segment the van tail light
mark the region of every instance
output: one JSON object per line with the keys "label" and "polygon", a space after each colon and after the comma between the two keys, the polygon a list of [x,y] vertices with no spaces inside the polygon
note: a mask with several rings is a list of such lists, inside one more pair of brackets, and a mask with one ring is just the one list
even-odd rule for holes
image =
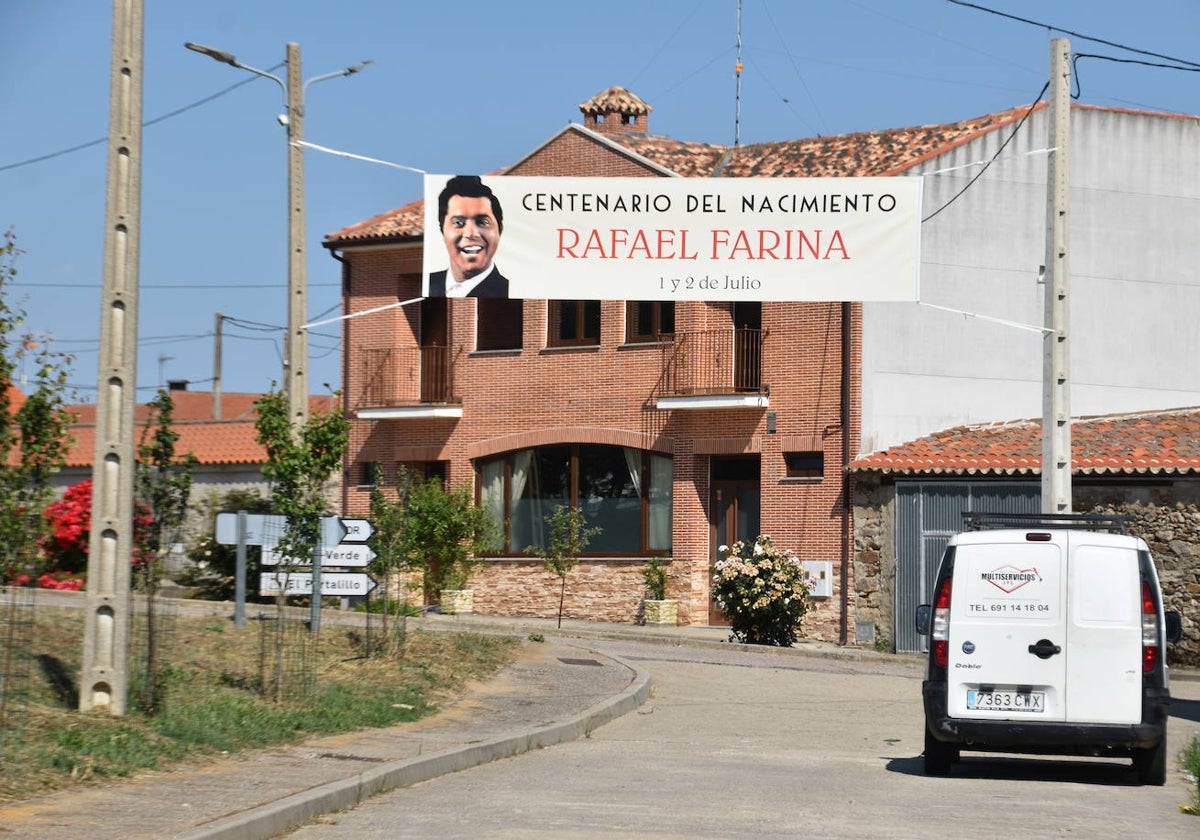
{"label": "van tail light", "polygon": [[951,578],[947,576],[940,584],[935,602],[931,633],[932,652],[934,661],[940,667],[948,667],[950,608]]}
{"label": "van tail light", "polygon": [[1160,631],[1157,606],[1149,583],[1143,580],[1141,588],[1142,594],[1142,607],[1141,611],[1142,625],[1142,665],[1144,673],[1153,673],[1159,664],[1161,654],[1159,642],[1160,636]]}

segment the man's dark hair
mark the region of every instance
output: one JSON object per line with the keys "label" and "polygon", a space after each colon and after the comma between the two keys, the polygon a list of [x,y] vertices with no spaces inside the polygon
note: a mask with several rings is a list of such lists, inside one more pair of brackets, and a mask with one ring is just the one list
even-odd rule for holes
{"label": "man's dark hair", "polygon": [[489,186],[484,185],[479,175],[456,175],[450,179],[439,195],[438,202],[438,225],[440,230],[443,226],[447,211],[449,199],[453,196],[459,196],[473,198],[486,198],[490,200],[493,213],[496,219],[499,232],[503,233],[503,213],[500,203]]}

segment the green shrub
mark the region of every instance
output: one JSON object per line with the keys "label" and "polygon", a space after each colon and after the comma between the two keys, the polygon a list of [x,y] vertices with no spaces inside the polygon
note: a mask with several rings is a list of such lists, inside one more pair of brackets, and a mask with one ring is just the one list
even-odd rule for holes
{"label": "green shrub", "polygon": [[665,600],[666,596],[667,576],[667,570],[663,558],[657,557],[651,557],[641,572],[646,585],[648,600]]}
{"label": "green shrub", "polygon": [[796,641],[801,623],[809,603],[809,576],[793,552],[777,549],[769,536],[761,535],[751,546],[740,540],[731,547],[722,546],[718,549],[724,556],[713,566],[713,595],[729,620],[734,638],[747,643],[789,647]]}

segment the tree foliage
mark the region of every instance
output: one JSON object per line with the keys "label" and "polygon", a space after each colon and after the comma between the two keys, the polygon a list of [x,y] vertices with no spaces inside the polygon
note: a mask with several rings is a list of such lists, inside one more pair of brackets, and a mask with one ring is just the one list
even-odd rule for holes
{"label": "tree foliage", "polygon": [[144,585],[153,588],[165,553],[177,539],[187,515],[196,457],[190,452],[181,457],[176,457],[176,444],[180,435],[173,427],[174,403],[169,391],[161,390],[148,405],[150,413],[138,451],[136,486],[137,501],[148,513],[153,525],[135,535],[140,551],[149,561],[145,566]]}
{"label": "tree foliage", "polygon": [[467,485],[447,490],[440,479],[413,478],[407,492],[402,519],[403,534],[401,543],[406,561],[421,568],[426,596],[434,600],[445,590],[465,590],[479,561],[477,556],[491,544],[496,526],[487,510],[474,504],[473,492]]}
{"label": "tree foliage", "polygon": [[586,517],[579,508],[559,504],[545,521],[550,536],[545,546],[530,548],[531,552],[542,558],[544,568],[560,578],[560,599],[558,609],[558,626],[561,627],[565,597],[566,576],[577,566],[579,556],[586,548],[592,538],[600,533],[602,529],[598,527],[588,527]]}
{"label": "tree foliage", "polygon": [[[67,379],[72,357],[49,350],[48,342],[36,340],[30,333],[19,334],[26,318],[23,308],[10,302],[11,283],[17,275],[16,258],[20,254],[11,230],[0,241],[0,544],[4,551],[1,583],[20,575],[30,576],[39,569],[39,545],[47,530],[42,510],[54,499],[50,478],[63,467],[71,442],[68,430],[73,418],[65,405],[69,394]],[[18,385],[30,390],[19,406],[14,402]]]}
{"label": "tree foliage", "polygon": [[287,527],[277,544],[280,555],[290,558],[312,558],[320,542],[320,518],[328,506],[324,490],[329,478],[340,469],[349,438],[349,422],[339,408],[329,412],[310,414],[302,428],[294,428],[289,415],[286,395],[276,391],[272,390],[255,402],[257,413],[256,429],[258,442],[266,449],[267,458],[262,473],[271,482],[274,511],[286,517]]}

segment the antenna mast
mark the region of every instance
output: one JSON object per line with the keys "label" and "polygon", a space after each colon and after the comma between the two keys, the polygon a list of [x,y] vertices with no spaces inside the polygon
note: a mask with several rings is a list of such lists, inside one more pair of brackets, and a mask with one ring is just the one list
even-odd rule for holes
{"label": "antenna mast", "polygon": [[735,74],[736,79],[735,106],[734,147],[738,146],[740,142],[740,108],[741,76],[743,68],[741,57],[742,43],[741,32],[742,10],[742,1],[738,0],[737,5],[736,53]]}

